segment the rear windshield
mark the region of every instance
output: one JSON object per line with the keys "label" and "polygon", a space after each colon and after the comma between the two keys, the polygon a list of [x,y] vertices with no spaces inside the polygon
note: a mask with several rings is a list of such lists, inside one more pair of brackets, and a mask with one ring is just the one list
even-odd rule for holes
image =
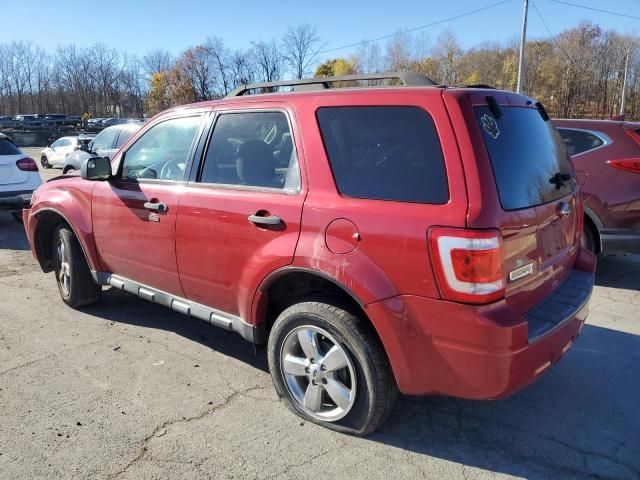
{"label": "rear windshield", "polygon": [[20,151],[10,140],[6,139],[0,139],[0,155],[17,155],[21,153]]}
{"label": "rear windshield", "polygon": [[554,201],[572,192],[575,187],[573,167],[569,159],[563,142],[549,120],[544,121],[538,109],[519,107],[501,107],[502,115],[497,120],[488,107],[474,107],[475,112],[491,162],[502,208],[506,210],[522,209]]}
{"label": "rear windshield", "polygon": [[350,197],[420,203],[443,204],[448,201],[449,195],[443,156],[438,136],[432,118],[425,110],[415,107],[325,107],[318,110],[317,115],[322,135],[339,193]]}

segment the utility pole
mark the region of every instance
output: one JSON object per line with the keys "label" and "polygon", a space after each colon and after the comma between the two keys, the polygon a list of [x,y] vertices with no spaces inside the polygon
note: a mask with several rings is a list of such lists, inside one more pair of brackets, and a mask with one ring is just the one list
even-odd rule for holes
{"label": "utility pole", "polygon": [[524,0],[524,5],[522,26],[520,43],[518,72],[516,93],[522,93],[522,88],[524,83],[524,79],[525,59],[524,54],[526,39],[526,32],[528,9],[528,0]]}
{"label": "utility pole", "polygon": [[626,107],[626,88],[628,71],[630,52],[631,54],[631,47],[627,51],[625,63],[625,68],[624,72],[622,90],[621,95],[620,112],[620,116],[624,116]]}

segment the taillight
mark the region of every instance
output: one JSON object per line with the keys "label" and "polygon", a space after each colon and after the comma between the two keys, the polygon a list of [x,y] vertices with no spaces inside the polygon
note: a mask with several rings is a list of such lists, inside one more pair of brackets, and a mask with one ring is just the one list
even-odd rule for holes
{"label": "taillight", "polygon": [[636,144],[640,146],[640,133],[638,130],[628,129],[629,130],[625,130],[625,132]]}
{"label": "taillight", "polygon": [[488,303],[502,298],[505,293],[505,285],[503,265],[502,240],[500,232],[496,230],[473,230],[435,227],[429,230],[429,243],[435,272],[441,294],[445,299],[458,302],[479,304]]}
{"label": "taillight", "polygon": [[636,173],[640,173],[640,158],[632,158],[628,159],[624,159],[612,160],[607,161],[608,165],[615,168],[629,172]]}
{"label": "taillight", "polygon": [[27,158],[23,158],[16,161],[16,165],[19,170],[24,171],[38,171],[38,168],[36,163],[33,159],[26,157]]}

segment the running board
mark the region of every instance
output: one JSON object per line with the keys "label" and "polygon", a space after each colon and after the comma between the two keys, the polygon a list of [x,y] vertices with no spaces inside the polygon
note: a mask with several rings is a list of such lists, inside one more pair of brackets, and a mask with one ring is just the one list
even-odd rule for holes
{"label": "running board", "polygon": [[246,340],[255,344],[260,344],[266,342],[266,332],[263,325],[254,326],[247,323],[241,318],[201,304],[167,293],[120,276],[103,272],[92,272],[95,282],[104,285],[109,285],[113,288],[138,296],[143,299],[169,308],[179,313],[199,319],[218,327],[238,333]]}

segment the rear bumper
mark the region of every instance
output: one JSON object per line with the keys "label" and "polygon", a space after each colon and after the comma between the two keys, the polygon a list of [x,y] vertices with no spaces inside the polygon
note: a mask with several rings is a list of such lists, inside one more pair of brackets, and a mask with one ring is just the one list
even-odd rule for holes
{"label": "rear bumper", "polygon": [[0,211],[5,210],[14,211],[18,211],[30,205],[31,199],[34,191],[24,190],[19,191],[11,192],[0,192]]}
{"label": "rear bumper", "polygon": [[[414,296],[401,296],[369,305],[367,311],[383,341],[401,392],[413,395],[442,394],[471,399],[494,399],[509,395],[533,382],[566,353],[580,332],[587,316],[594,276],[592,271],[574,270],[567,281],[573,277],[581,279],[583,290],[567,310],[563,309],[554,312],[563,299],[556,295],[567,295],[567,290],[561,292],[566,282],[541,304],[524,316],[512,309],[504,300],[487,306],[473,306]],[[534,317],[545,318],[546,326],[535,325]]]}
{"label": "rear bumper", "polygon": [[640,253],[640,230],[622,229],[604,229],[600,231],[600,239],[603,253]]}

